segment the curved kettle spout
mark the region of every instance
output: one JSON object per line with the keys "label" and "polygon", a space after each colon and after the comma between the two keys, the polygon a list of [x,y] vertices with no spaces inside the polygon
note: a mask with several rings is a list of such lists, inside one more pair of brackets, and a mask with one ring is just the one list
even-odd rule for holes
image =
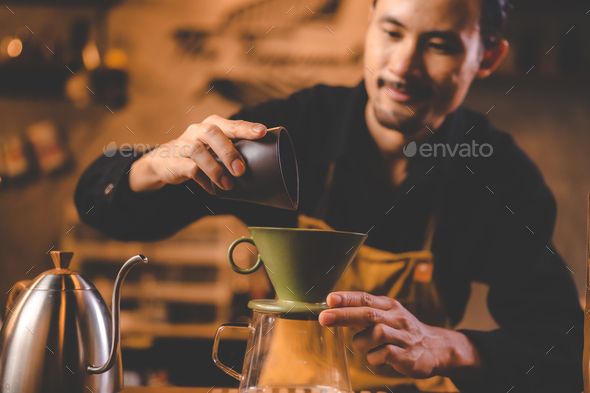
{"label": "curved kettle spout", "polygon": [[121,288],[124,280],[130,269],[135,265],[141,262],[147,263],[148,259],[142,255],[136,255],[128,260],[122,267],[119,272],[116,279],[112,295],[111,310],[112,308],[112,342],[109,357],[106,363],[101,366],[88,366],[87,371],[90,374],[100,374],[109,371],[113,366],[117,358],[116,355],[119,347],[120,335],[120,310]]}

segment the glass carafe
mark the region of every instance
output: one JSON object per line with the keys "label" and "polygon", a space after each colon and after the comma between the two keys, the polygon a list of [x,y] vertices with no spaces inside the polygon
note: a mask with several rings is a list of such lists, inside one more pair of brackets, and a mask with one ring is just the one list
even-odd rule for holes
{"label": "glass carafe", "polygon": [[[213,348],[213,359],[216,365],[228,374],[240,381],[239,393],[268,391],[274,388],[294,388],[296,392],[319,393],[352,393],[342,330],[338,328],[321,327],[316,316],[309,314],[311,319],[295,319],[287,313],[253,310],[252,324],[226,324],[219,327],[215,336]],[[222,331],[229,328],[250,330],[246,349],[246,353],[241,374],[220,362],[217,354]]]}

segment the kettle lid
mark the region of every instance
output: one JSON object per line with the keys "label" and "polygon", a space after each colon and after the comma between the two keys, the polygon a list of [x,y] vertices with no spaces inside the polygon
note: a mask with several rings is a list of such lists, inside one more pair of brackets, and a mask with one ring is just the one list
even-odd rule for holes
{"label": "kettle lid", "polygon": [[35,278],[27,287],[29,290],[87,290],[95,288],[93,284],[87,279],[77,272],[69,269],[70,263],[74,252],[51,251],[50,254],[56,268],[44,272]]}

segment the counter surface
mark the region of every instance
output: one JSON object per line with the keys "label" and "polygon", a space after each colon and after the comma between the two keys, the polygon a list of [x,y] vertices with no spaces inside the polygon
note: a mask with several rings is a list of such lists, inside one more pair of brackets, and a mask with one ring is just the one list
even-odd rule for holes
{"label": "counter surface", "polygon": [[[193,387],[133,387],[126,387],[119,393],[207,393],[211,388]],[[232,393],[237,393],[237,389],[232,389]],[[229,393],[231,389],[223,389]]]}
{"label": "counter surface", "polygon": [[[127,387],[119,393],[238,393],[238,389],[232,388],[218,388],[196,387]],[[393,392],[398,392],[400,393],[407,392],[407,390],[400,390],[394,389]],[[369,393],[363,391],[361,392],[354,392],[357,393]],[[378,393],[390,393],[388,392],[375,392]],[[293,390],[289,389],[286,391],[289,392]],[[428,393],[426,392],[420,392],[423,393]]]}

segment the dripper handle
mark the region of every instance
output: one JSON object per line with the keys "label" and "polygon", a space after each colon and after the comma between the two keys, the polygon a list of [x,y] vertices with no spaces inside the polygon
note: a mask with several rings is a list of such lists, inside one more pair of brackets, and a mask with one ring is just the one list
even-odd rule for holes
{"label": "dripper handle", "polygon": [[251,267],[247,269],[239,268],[235,263],[233,259],[233,252],[236,246],[242,242],[246,242],[256,246],[252,237],[242,237],[233,241],[228,250],[227,255],[227,259],[231,268],[236,272],[240,274],[244,274],[244,275],[253,273],[259,269],[262,265],[262,261],[259,253],[255,264]]}

